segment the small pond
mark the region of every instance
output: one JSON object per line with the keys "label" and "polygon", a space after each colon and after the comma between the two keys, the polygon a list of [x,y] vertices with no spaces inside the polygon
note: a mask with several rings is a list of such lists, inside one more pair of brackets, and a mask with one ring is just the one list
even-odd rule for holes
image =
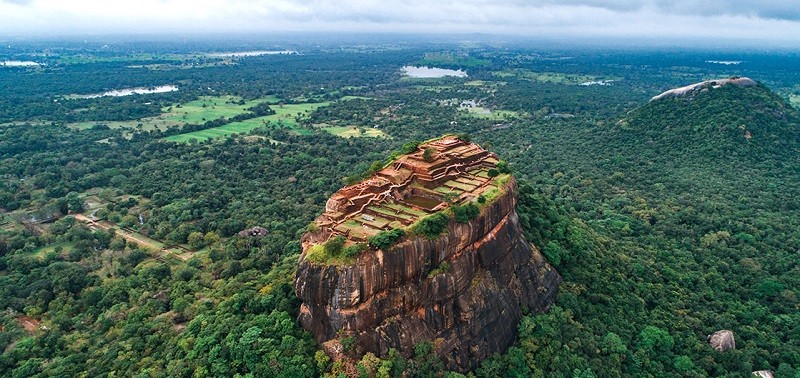
{"label": "small pond", "polygon": [[438,200],[420,196],[410,196],[405,199],[405,203],[406,202],[419,207],[427,210],[431,210],[442,203],[442,202]]}

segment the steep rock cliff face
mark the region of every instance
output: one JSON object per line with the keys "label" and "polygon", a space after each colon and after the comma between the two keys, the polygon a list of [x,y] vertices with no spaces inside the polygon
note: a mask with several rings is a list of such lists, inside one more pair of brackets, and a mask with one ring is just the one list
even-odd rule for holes
{"label": "steep rock cliff face", "polygon": [[512,178],[503,189],[503,194],[483,208],[479,216],[464,225],[451,220],[442,236],[434,240],[421,237],[410,237],[386,250],[370,250],[360,255],[352,265],[340,266],[313,263],[305,259],[306,251],[301,256],[295,283],[296,292],[302,303],[299,321],[321,342],[344,336],[353,336],[365,352],[370,351],[380,356],[395,348],[405,355],[412,354],[414,345],[422,341],[433,341],[438,354],[444,358],[449,368],[463,371],[471,369],[492,353],[505,351],[515,340],[519,321],[525,309],[532,312],[545,312],[554,301],[561,278],[542,256],[537,248],[524,239],[515,209],[515,183]]}

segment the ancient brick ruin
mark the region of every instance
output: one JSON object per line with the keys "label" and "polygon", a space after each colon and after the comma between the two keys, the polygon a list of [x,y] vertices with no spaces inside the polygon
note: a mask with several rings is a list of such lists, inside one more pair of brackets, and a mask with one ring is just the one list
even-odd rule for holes
{"label": "ancient brick ruin", "polygon": [[370,178],[357,184],[343,188],[334,194],[326,203],[326,211],[316,221],[317,225],[325,231],[326,236],[344,235],[351,241],[364,241],[383,230],[406,227],[425,215],[441,210],[451,203],[461,203],[473,200],[483,193],[497,189],[489,176],[489,169],[496,167],[498,160],[496,156],[473,143],[464,141],[454,136],[447,136],[420,145],[416,152],[399,158]]}

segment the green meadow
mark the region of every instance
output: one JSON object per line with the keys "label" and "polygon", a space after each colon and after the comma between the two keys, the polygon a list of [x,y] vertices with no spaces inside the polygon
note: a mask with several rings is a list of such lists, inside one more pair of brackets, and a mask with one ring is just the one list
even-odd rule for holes
{"label": "green meadow", "polygon": [[590,75],[571,74],[555,72],[536,72],[524,69],[509,69],[511,70],[495,71],[491,73],[496,77],[505,78],[515,77],[520,79],[545,83],[570,84],[576,84],[603,79],[604,80],[617,80],[620,78],[605,77],[601,77]]}
{"label": "green meadow", "polygon": [[331,127],[323,127],[322,129],[330,133],[344,138],[355,137],[389,137],[382,130],[374,128],[360,128],[353,126],[333,126]]}
{"label": "green meadow", "polygon": [[164,138],[166,140],[177,142],[188,142],[193,139],[199,141],[239,133],[245,133],[259,127],[270,125],[276,127],[289,129],[298,134],[305,135],[311,134],[309,130],[304,129],[299,125],[298,120],[301,120],[319,107],[328,106],[331,102],[320,102],[318,103],[286,104],[282,106],[274,106],[272,107],[276,114],[231,123],[221,126],[208,129],[179,134]]}
{"label": "green meadow", "polygon": [[499,121],[502,120],[515,118],[519,118],[526,114],[520,112],[505,110],[492,110],[487,108],[481,107],[466,108],[468,114],[474,117]]}
{"label": "green meadow", "polygon": [[173,126],[182,126],[188,124],[202,124],[206,122],[221,118],[229,119],[238,115],[248,113],[247,109],[263,102],[274,104],[281,100],[273,96],[242,102],[241,97],[225,95],[226,96],[204,96],[184,104],[179,104],[168,107],[162,108],[162,114],[155,117],[149,117],[138,120],[126,121],[93,121],[68,124],[71,129],[87,129],[99,124],[105,125],[111,128],[129,128],[147,131],[159,129],[164,130]]}

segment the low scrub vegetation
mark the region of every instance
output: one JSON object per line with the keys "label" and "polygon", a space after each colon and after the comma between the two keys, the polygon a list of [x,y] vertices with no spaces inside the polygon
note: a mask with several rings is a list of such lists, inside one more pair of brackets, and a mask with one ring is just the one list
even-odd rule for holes
{"label": "low scrub vegetation", "polygon": [[394,229],[387,231],[383,231],[369,239],[369,245],[375,247],[379,249],[385,250],[389,248],[401,238],[406,235],[404,229]]}
{"label": "low scrub vegetation", "polygon": [[439,212],[421,219],[414,225],[412,227],[415,234],[422,235],[429,239],[434,239],[441,235],[441,233],[445,230],[450,218],[446,214]]}

